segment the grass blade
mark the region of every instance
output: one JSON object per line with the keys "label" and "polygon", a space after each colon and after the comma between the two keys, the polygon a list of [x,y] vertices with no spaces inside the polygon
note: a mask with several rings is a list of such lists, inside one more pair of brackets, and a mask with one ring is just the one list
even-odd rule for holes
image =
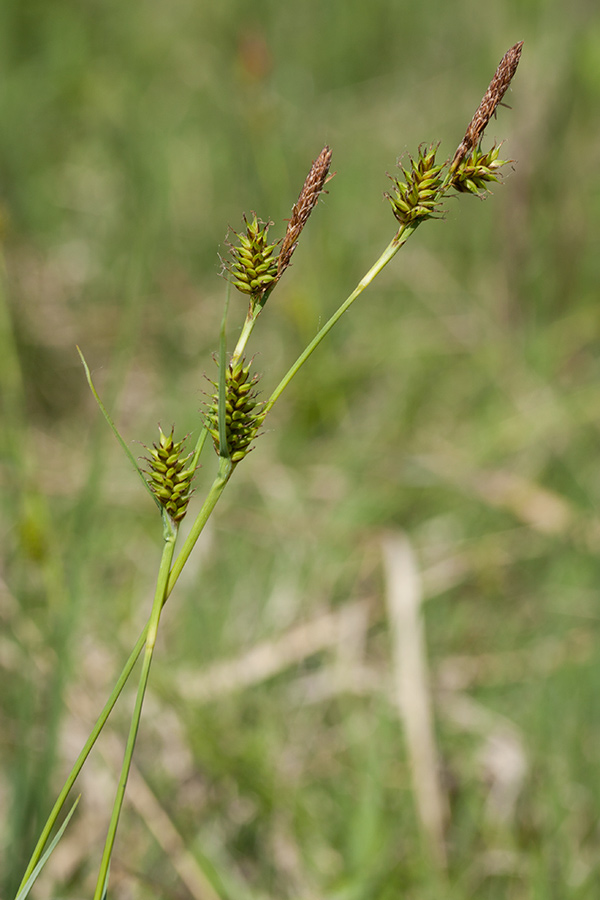
{"label": "grass blade", "polygon": [[81,795],[79,795],[75,801],[59,830],[46,851],[44,853],[31,874],[16,896],[15,900],[25,900],[37,878],[62,836],[79,802]]}
{"label": "grass blade", "polygon": [[89,386],[104,417],[128,458],[138,474],[145,488],[160,509],[160,504],[155,496],[150,489],[142,470],[120,433],[98,394],[92,380],[90,371],[81,349],[77,345],[77,350],[85,370],[86,376]]}

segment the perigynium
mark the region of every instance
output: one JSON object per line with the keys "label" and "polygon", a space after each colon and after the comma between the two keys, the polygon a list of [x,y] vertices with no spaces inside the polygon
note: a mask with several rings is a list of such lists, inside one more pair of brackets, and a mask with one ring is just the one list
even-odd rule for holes
{"label": "perigynium", "polygon": [[[282,238],[271,239],[272,221],[243,216],[244,230],[233,234],[224,268],[232,287],[248,299],[247,313],[236,345],[228,358],[224,315],[217,360],[219,368],[213,391],[202,415],[202,427],[195,449],[186,455],[182,441],[159,430],[159,440],[149,452],[147,474],[134,460],[97,395],[84,360],[87,378],[101,409],[157,505],[163,524],[163,546],[151,615],[63,787],[32,854],[17,895],[17,900],[25,898],[68,823],[72,811],[49,844],[52,832],[75,781],[133,669],[141,651],[145,653],[122,768],[93,899],[100,900],[106,895],[110,862],[129,774],[162,610],[233,472],[253,447],[263,423],[283,391],[326,335],[423,222],[439,216],[446,196],[470,193],[485,197],[490,184],[497,182],[507,161],[499,159],[500,144],[484,152],[481,143],[486,126],[496,112],[516,72],[523,46],[519,41],[504,55],[453,157],[438,163],[439,144],[420,145],[416,157],[399,166],[401,175],[392,178],[392,188],[387,194],[397,226],[391,241],[367,273],[286,372],[268,398],[261,401],[258,391],[259,377],[245,357],[246,346],[259,317],[289,265],[303,230],[330,178],[331,150],[326,145],[312,164]],[[180,523],[187,513],[192,495],[192,481],[208,434],[218,457],[214,480],[176,557],[175,550]]]}

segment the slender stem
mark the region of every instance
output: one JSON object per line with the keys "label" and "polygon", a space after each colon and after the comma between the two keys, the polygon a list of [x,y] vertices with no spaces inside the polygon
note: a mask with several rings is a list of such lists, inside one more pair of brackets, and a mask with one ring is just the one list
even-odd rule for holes
{"label": "slender stem", "polygon": [[264,409],[265,413],[269,412],[281,394],[295,375],[329,332],[364,290],[390,261],[417,228],[419,223],[417,222],[401,228],[376,262],[361,280],[355,289],[341,305],[317,334],[291,367],[277,386],[266,403]]}
{"label": "slender stem", "polygon": [[[69,793],[118,699],[146,642],[150,626],[150,619],[142,631],[121,673],[111,694],[97,720],[68,777],[51,811],[31,857],[19,888],[20,891],[37,864]],[[166,603],[184,566],[192,551],[194,546],[232,473],[234,467],[228,460],[221,460],[219,471],[203,505],[169,575],[162,603]]]}
{"label": "slender stem", "polygon": [[276,281],[267,288],[258,300],[254,298],[251,300],[247,315],[235,348],[232,355],[232,364],[235,364],[243,354],[249,338],[252,332],[257,320],[269,297],[278,282]]}
{"label": "slender stem", "polygon": [[251,306],[247,314],[244,324],[233,353],[231,361],[233,365],[242,355],[245,349],[248,340],[251,334],[257,319],[260,308],[255,314]]}
{"label": "slender stem", "polygon": [[167,586],[166,597],[170,595],[180,574],[192,551],[206,523],[218,501],[235,467],[229,459],[221,458],[218,472],[202,507],[171,569]]}
{"label": "slender stem", "polygon": [[227,366],[226,357],[226,327],[230,293],[230,285],[228,285],[227,295],[221,324],[219,346],[218,402],[217,406],[218,422],[219,448],[219,455],[225,458],[229,457],[227,438],[226,415],[226,370]]}
{"label": "slender stem", "polygon": [[136,699],[120,777],[99,872],[94,899],[99,900],[103,897],[113,848],[123,803],[141,717],[143,703],[150,671],[162,609],[167,595],[167,587],[178,527],[170,525],[165,512],[165,543],[160,565],[152,611],[147,632],[145,650]]}
{"label": "slender stem", "polygon": [[34,850],[20,885],[17,893],[21,890],[40,859],[45,846],[68,795],[75,781],[115,705],[129,677],[144,646],[149,625],[148,621],[125,665],[111,694],[97,720],[66,781],[54,805]]}
{"label": "slender stem", "polygon": [[199,459],[201,454],[208,435],[208,430],[205,425],[201,431],[199,436],[194,450],[194,454],[192,458],[191,468],[195,469],[198,467]]}

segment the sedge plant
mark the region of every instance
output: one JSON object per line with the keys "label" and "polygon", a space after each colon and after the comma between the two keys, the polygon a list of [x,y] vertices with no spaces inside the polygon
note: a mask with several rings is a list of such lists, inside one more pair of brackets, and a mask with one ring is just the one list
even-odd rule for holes
{"label": "sedge plant", "polygon": [[[258,398],[259,375],[252,371],[252,360],[246,357],[246,347],[261,313],[289,265],[302,232],[330,177],[331,149],[325,146],[311,167],[281,240],[271,240],[269,232],[273,224],[254,215],[245,218],[242,232],[232,234],[228,245],[229,257],[222,265],[231,287],[248,297],[247,313],[237,343],[228,357],[226,342],[227,298],[220,336],[217,373],[203,415],[201,432],[194,449],[186,453],[185,440],[175,440],[174,428],[166,435],[159,427],[159,439],[148,452],[145,470],[138,465],[103,405],[95,389],[85,360],[79,350],[88,382],[103,413],[155,501],[162,518],[163,544],[151,613],[48,818],[21,881],[16,900],[24,900],[67,824],[50,839],[77,777],[142,653],[143,659],[123,762],[96,882],[94,900],[106,897],[111,860],[141,717],[162,611],[206,524],[234,472],[253,447],[267,416],[285,389],[333,327],[424,221],[439,217],[445,197],[467,193],[484,197],[490,184],[499,181],[501,168],[511,161],[499,158],[501,144],[484,151],[480,143],[487,125],[501,103],[517,69],[523,46],[519,41],[503,57],[453,157],[438,163],[439,144],[420,145],[416,157],[399,164],[400,175],[391,177],[392,188],[385,194],[397,223],[395,233],[381,255],[295,361],[266,400]],[[192,484],[201,453],[209,438],[217,454],[216,473],[185,540],[175,556],[179,524],[187,513],[192,494]]]}

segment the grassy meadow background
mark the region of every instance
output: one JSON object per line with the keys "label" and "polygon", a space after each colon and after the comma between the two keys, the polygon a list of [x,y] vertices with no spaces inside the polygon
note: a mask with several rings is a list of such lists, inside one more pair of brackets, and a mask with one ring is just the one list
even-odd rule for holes
{"label": "grassy meadow background", "polygon": [[[600,14],[595,0],[425,4],[405,0],[264,2],[4,0],[0,6],[0,219],[4,264],[0,310],[0,557],[0,896],[11,898],[45,817],[149,612],[161,545],[161,521],[90,397],[75,345],[82,347],[102,397],[133,450],[157,439],[157,424],[196,436],[226,293],[219,260],[228,227],[240,229],[243,212],[272,220],[278,238],[313,158],[330,143],[336,175],[303,235],[292,266],[266,308],[249,346],[266,394],[391,239],[396,224],[382,195],[397,159],[423,142],[441,141],[441,158],[452,155],[504,51],[524,39],[518,75],[483,144],[502,138],[515,169],[484,203],[469,196],[448,202],[445,220],[426,223],[337,327],[279,401],[254,451],[236,472],[167,607],[112,870],[110,897],[176,900],[424,900],[597,898],[600,887],[600,354],[600,117]],[[393,639],[387,613],[383,545],[400,532],[408,536],[419,563],[441,784],[449,807],[446,874],[437,867],[420,829],[403,726],[393,696]],[[128,690],[80,778],[81,806],[33,894],[42,900],[92,895],[133,697]],[[207,447],[195,487],[197,503],[213,476],[215,456]],[[232,295],[228,339],[233,345],[247,302]]]}

